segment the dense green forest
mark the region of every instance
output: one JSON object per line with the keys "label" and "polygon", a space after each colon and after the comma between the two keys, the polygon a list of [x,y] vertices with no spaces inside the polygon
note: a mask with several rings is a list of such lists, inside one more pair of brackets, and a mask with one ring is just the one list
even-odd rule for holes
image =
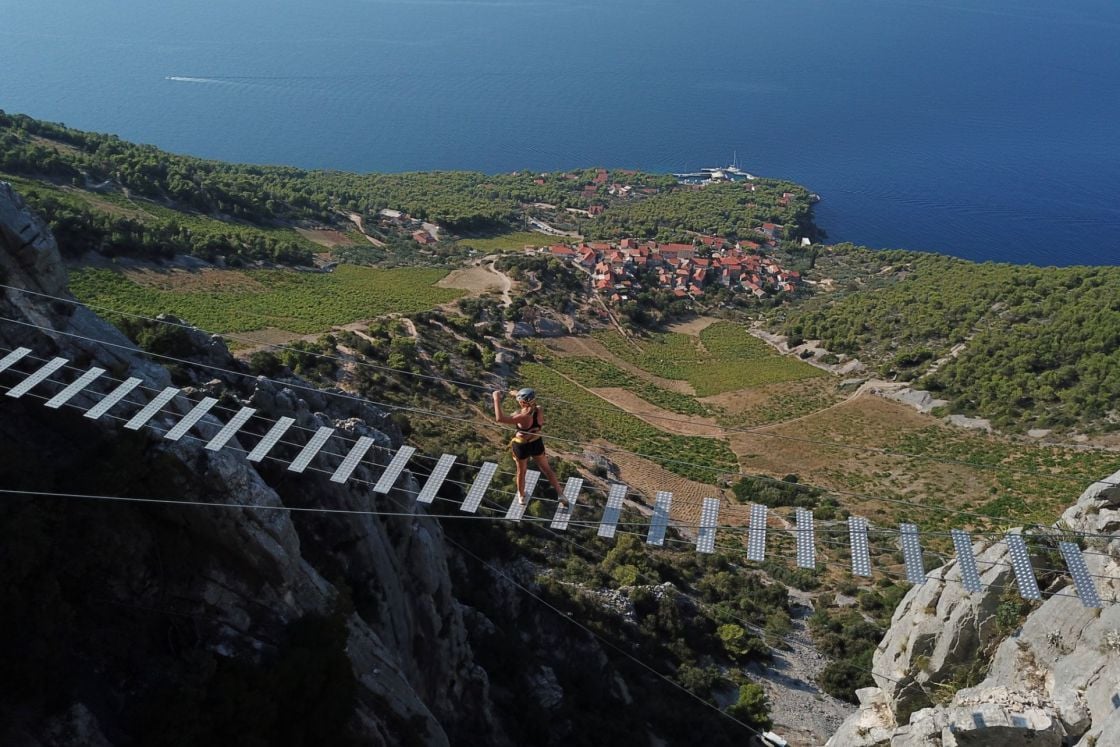
{"label": "dense green forest", "polygon": [[[228,255],[296,263],[309,261],[296,242],[259,239],[251,247],[238,240],[245,227],[267,228],[299,221],[332,223],[351,211],[369,219],[385,208],[401,210],[419,219],[435,222],[457,234],[487,235],[522,228],[525,207],[541,204],[558,209],[604,206],[607,212],[582,224],[585,233],[598,237],[630,235],[680,239],[691,230],[732,235],[768,221],[795,226],[800,234],[811,230],[808,192],[788,182],[757,180],[752,193],[746,185],[717,185],[700,190],[679,187],[673,177],[630,171],[588,169],[540,174],[525,171],[494,175],[472,172],[369,174],[228,163],[168,153],[155,147],[130,143],[112,135],[91,133],[0,111],[0,173],[50,181],[50,185],[103,195],[142,198],[190,214],[214,217],[233,229],[187,234],[169,219],[146,219],[139,225],[134,217],[55,194],[34,204],[64,236],[85,236],[83,246],[120,254],[157,257],[182,250],[209,258]],[[614,182],[631,186],[628,198],[610,192]]]}
{"label": "dense green forest", "polygon": [[490,184],[484,174],[461,172],[441,172],[383,175],[361,175],[330,171],[310,171],[289,167],[234,164],[171,154],[152,146],[132,144],[112,135],[84,132],[22,116],[0,114],[0,170],[16,174],[52,177],[83,187],[110,181],[133,194],[211,215],[222,215],[257,223],[286,219],[333,220],[337,209],[369,213],[391,206],[454,228],[483,227],[508,220],[515,206],[514,201]]}
{"label": "dense green forest", "polygon": [[811,218],[810,195],[804,187],[788,182],[769,180],[756,180],[749,182],[727,182],[708,185],[702,188],[686,188],[661,193],[644,200],[616,203],[603,212],[586,230],[589,236],[600,238],[627,236],[672,240],[689,231],[736,238],[760,240],[752,231],[766,221],[785,226],[784,239],[796,239],[802,236],[814,237],[817,233]]}
{"label": "dense green forest", "polygon": [[171,210],[150,202],[129,201],[114,194],[98,195],[82,190],[64,188],[48,182],[6,176],[35,211],[46,218],[63,254],[74,258],[91,251],[110,257],[125,256],[151,260],[169,259],[177,255],[189,255],[210,261],[223,260],[235,266],[256,260],[289,265],[311,265],[314,252],[321,249],[294,231],[222,220]]}
{"label": "dense green forest", "polygon": [[849,277],[845,288],[776,312],[791,340],[818,339],[832,352],[851,355],[879,368],[879,374],[910,380],[950,401],[952,410],[982,416],[1003,428],[1120,427],[1120,267],[1043,267],[989,263],[978,264],[941,255],[838,247],[818,260],[819,274],[862,268],[864,274]]}

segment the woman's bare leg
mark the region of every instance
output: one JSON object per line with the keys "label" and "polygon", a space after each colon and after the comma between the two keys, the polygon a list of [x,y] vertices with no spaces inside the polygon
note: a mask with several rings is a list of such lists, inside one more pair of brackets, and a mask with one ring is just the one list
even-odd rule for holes
{"label": "woman's bare leg", "polygon": [[515,459],[516,465],[516,487],[518,496],[520,496],[520,502],[523,504],[527,502],[527,498],[525,495],[525,489],[526,475],[528,464],[528,459]]}
{"label": "woman's bare leg", "polygon": [[566,504],[562,489],[555,474],[552,469],[546,454],[542,454],[534,457],[536,463],[541,473],[545,475],[555,490],[561,504]]}

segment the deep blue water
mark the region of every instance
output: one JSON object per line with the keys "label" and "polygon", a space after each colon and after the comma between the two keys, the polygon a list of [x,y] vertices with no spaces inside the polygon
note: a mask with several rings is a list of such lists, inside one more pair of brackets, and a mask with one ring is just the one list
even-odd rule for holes
{"label": "deep blue water", "polygon": [[600,165],[672,171],[726,164],[733,155],[751,172],[796,180],[822,195],[816,218],[833,240],[946,252],[970,258],[1053,264],[1120,263],[1120,4],[1112,0],[688,0],[304,0],[225,0],[206,4],[188,0],[0,0],[0,107],[185,153],[228,160],[369,171],[472,169],[490,172]]}

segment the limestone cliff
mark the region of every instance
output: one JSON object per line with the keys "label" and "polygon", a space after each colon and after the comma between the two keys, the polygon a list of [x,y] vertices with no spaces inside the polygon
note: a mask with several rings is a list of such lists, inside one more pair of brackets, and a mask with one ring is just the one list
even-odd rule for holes
{"label": "limestone cliff", "polygon": [[[1083,608],[1066,576],[1043,578],[1044,592],[1056,592],[1020,619],[1015,613],[1019,605],[1003,543],[975,546],[985,588],[981,593],[968,594],[959,583],[959,571],[954,562],[931,573],[929,582],[911,590],[901,603],[872,661],[877,687],[859,691],[861,709],[847,720],[827,744],[836,747],[902,747],[968,745],[1074,745],[1081,747],[1120,745],[1120,605],[1106,605],[1103,610]],[[1119,472],[1085,490],[1055,528],[1112,535],[1091,541],[1085,558],[1103,599],[1120,595],[1120,488]],[[1042,567],[1062,567],[1060,558],[1047,556]],[[990,654],[990,665],[979,684],[966,687],[981,676]]]}
{"label": "limestone cliff", "polygon": [[[446,553],[439,524],[405,507],[399,516],[291,513],[284,506],[359,509],[412,506],[416,481],[406,473],[396,495],[375,503],[368,490],[331,484],[321,475],[288,476],[276,465],[253,466],[236,450],[204,451],[201,440],[166,441],[159,437],[167,422],[131,435],[107,417],[95,422],[79,416],[96,399],[80,394],[72,407],[52,412],[31,396],[0,404],[0,488],[164,498],[273,508],[232,509],[113,503],[11,495],[0,495],[0,602],[5,608],[0,629],[0,743],[15,745],[192,743],[191,735],[219,735],[226,728],[267,740],[283,730],[289,743],[450,744],[471,733],[486,743],[509,743],[491,714],[486,675],[474,663],[460,605],[453,597]],[[115,328],[84,308],[23,292],[0,290],[0,348],[30,347],[38,357],[64,356],[78,366],[98,365],[116,377],[139,376],[149,388],[167,386],[173,374],[144,356]],[[288,415],[307,428],[330,425],[375,438],[381,463],[401,439],[386,414],[361,404],[247,377],[182,366],[175,369],[176,385],[205,389],[229,406],[251,405],[270,418]],[[0,283],[66,298],[66,272],[50,232],[7,185],[0,182]],[[190,334],[191,357],[232,370],[239,368],[220,341]],[[214,433],[222,422],[209,416],[199,427]],[[376,481],[377,472],[363,465],[355,476]],[[32,371],[41,363],[27,360],[17,370]],[[16,370],[1,382],[10,387]]]}

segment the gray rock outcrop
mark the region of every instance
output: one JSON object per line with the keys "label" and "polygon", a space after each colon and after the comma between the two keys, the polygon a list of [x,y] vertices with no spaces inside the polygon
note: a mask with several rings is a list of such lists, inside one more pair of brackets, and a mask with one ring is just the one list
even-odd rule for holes
{"label": "gray rock outcrop", "polygon": [[[950,581],[959,577],[955,561],[930,574],[930,581],[911,590],[901,603],[872,661],[877,687],[859,691],[861,709],[844,723],[828,744],[837,747],[875,747],[1043,745],[1089,747],[1120,744],[1120,605],[1107,603],[1103,609],[1084,608],[1067,576],[1059,576],[1047,590],[1053,593],[1030,612],[1015,631],[1000,630],[999,605],[1018,604],[1009,573],[1003,544],[975,546],[986,589],[972,596]],[[1055,539],[1068,529],[1104,535],[1090,542],[1084,558],[1103,599],[1120,597],[1120,471],[1086,489],[1054,529]],[[978,685],[955,689],[962,678],[994,646],[987,672]]]}
{"label": "gray rock outcrop", "polygon": [[537,334],[544,337],[552,337],[565,335],[570,332],[561,322],[548,318],[541,318],[536,321],[535,326]]}
{"label": "gray rock outcrop", "polygon": [[[196,426],[205,438],[162,439],[176,418],[166,411],[124,442],[119,420],[106,416],[95,422],[72,415],[73,410],[50,411],[27,396],[6,406],[0,432],[5,451],[0,471],[8,479],[23,478],[18,462],[49,452],[58,471],[53,484],[81,486],[94,479],[80,474],[106,455],[132,454],[113,480],[121,493],[133,490],[178,500],[246,508],[135,509],[122,504],[110,515],[103,507],[67,506],[70,522],[83,516],[93,538],[70,549],[70,562],[80,574],[88,564],[107,563],[97,603],[157,611],[157,619],[194,621],[185,630],[196,652],[187,659],[168,658],[167,649],[178,650],[178,638],[166,631],[149,650],[147,618],[107,618],[105,634],[134,644],[132,654],[103,645],[85,651],[86,680],[58,710],[22,709],[13,723],[0,722],[0,743],[37,745],[133,743],[119,731],[121,705],[147,688],[166,687],[194,661],[237,661],[254,668],[275,654],[291,625],[307,617],[341,615],[345,623],[345,654],[357,685],[351,727],[364,744],[449,744],[454,730],[467,728],[498,744],[507,741],[491,713],[486,675],[474,663],[460,606],[452,594],[446,549],[439,524],[419,511],[398,510],[396,517],[367,514],[381,503],[409,506],[418,484],[407,472],[392,495],[377,498],[353,483],[340,487],[310,473],[298,481],[278,479],[275,465],[248,463],[238,439],[216,453],[201,447],[225,423],[209,414]],[[20,290],[0,291],[0,314],[16,321],[0,326],[0,346],[31,348],[36,357],[62,356],[82,367],[98,365],[118,380],[134,375],[153,391],[170,384],[169,371],[140,353],[129,339],[84,307],[67,302],[66,271],[51,233],[8,185],[0,182],[0,278]],[[187,329],[201,369],[179,372],[233,406],[252,405],[266,418],[294,417],[298,428],[330,426],[352,434],[373,436],[382,465],[401,440],[385,413],[355,401],[329,397],[294,379],[287,384],[236,373],[216,373],[204,366],[236,367],[222,340]],[[84,410],[111,387],[98,382],[70,402]],[[378,479],[379,468],[363,463],[354,476],[368,482]],[[321,514],[288,511],[316,505],[357,512]],[[87,603],[80,590],[63,599],[77,610]],[[25,510],[51,518],[53,507],[36,504]],[[29,371],[42,364],[25,360],[7,374]],[[322,457],[333,471],[340,457]],[[179,415],[191,406],[177,397]]]}
{"label": "gray rock outcrop", "polygon": [[509,336],[515,338],[525,338],[535,336],[536,332],[533,327],[533,326],[525,322],[515,322],[510,324]]}
{"label": "gray rock outcrop", "polygon": [[883,388],[875,392],[881,396],[913,407],[920,412],[929,413],[935,408],[949,404],[947,400],[935,399],[931,393],[927,391],[914,389],[909,387],[901,388]]}

